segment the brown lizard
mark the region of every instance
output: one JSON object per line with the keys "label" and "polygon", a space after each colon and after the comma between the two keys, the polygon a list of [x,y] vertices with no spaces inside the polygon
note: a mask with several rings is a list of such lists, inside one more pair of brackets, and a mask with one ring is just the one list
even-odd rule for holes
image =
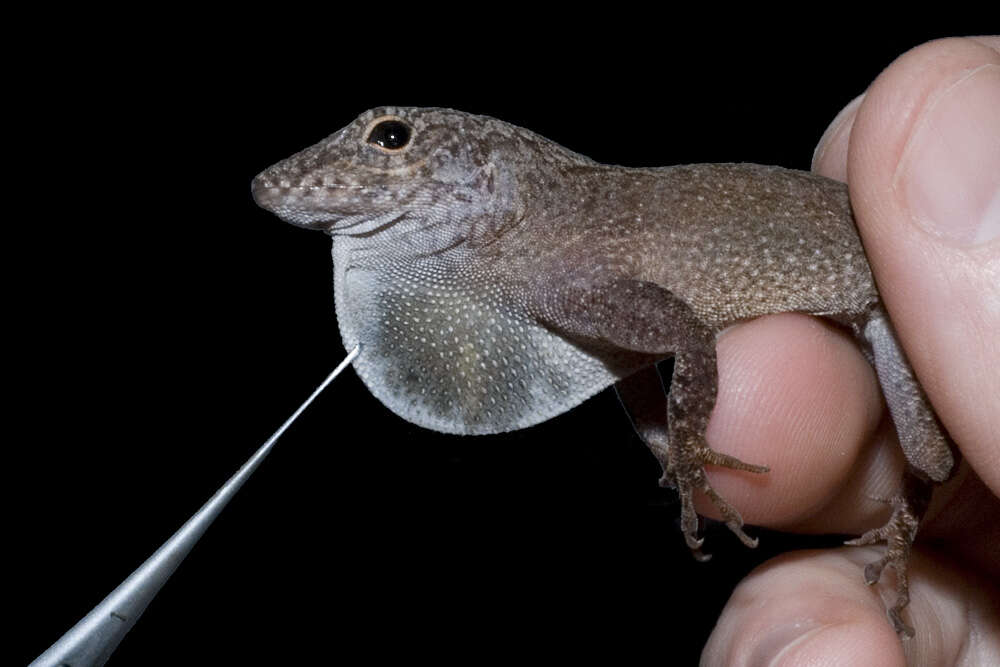
{"label": "brown lizard", "polygon": [[[865,567],[865,581],[874,584],[887,564],[895,568],[897,597],[887,614],[902,638],[914,635],[900,615],[908,602],[907,560],[934,484],[947,480],[955,469],[954,447],[929,404],[897,340],[878,293],[856,229],[845,184],[806,172],[751,164],[706,164],[639,169],[599,164],[531,132],[494,119],[450,110],[387,107],[371,110],[325,140],[265,170],[252,183],[256,202],[290,223],[332,235],[337,317],[345,346],[363,345],[354,367],[372,393],[396,414],[421,426],[447,433],[492,434],[526,427],[557,416],[613,383],[639,434],[663,467],[661,483],[679,491],[684,537],[697,558],[703,558],[692,492],[707,493],[730,529],[749,547],[758,543],[744,532],[742,517],[709,484],[703,466],[715,465],[756,473],[768,470],[709,449],[704,437],[717,392],[716,336],[729,325],[770,313],[801,312],[829,318],[850,331],[874,366],[909,467],[887,523],[848,543],[886,542],[885,556]],[[674,370],[666,396],[655,363],[674,356]]]}

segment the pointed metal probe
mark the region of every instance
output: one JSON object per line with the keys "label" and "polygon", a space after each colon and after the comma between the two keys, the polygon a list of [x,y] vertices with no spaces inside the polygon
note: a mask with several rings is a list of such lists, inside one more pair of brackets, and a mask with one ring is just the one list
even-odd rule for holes
{"label": "pointed metal probe", "polygon": [[356,345],[347,356],[284,423],[212,497],[209,501],[148,559],[98,605],[33,662],[28,667],[87,667],[104,665],[110,656],[167,580],[231,499],[267,455],[282,434],[341,371],[356,358],[360,350],[360,345]]}

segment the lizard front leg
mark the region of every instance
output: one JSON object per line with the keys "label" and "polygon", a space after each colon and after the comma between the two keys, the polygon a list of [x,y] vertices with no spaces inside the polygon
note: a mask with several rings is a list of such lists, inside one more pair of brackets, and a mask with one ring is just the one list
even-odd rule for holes
{"label": "lizard front leg", "polygon": [[655,367],[650,366],[617,383],[616,390],[638,433],[660,463],[663,471],[660,484],[677,490],[681,504],[681,523],[686,542],[697,560],[707,560],[711,557],[700,550],[703,540],[698,534],[698,517],[694,507],[694,492],[698,489],[708,496],[718,509],[723,520],[733,533],[748,547],[755,547],[758,541],[743,532],[743,521],[739,512],[712,488],[705,472],[705,465],[714,465],[757,473],[768,472],[768,467],[748,464],[733,457],[712,450],[705,441],[704,435],[715,398],[716,386],[714,347],[711,355],[678,353],[675,358],[673,378],[668,396],[664,394],[662,383]]}
{"label": "lizard front leg", "polygon": [[708,496],[718,509],[725,523],[747,546],[754,547],[758,542],[743,531],[743,521],[738,511],[712,488],[704,471],[707,464],[758,473],[767,472],[767,467],[747,464],[735,458],[712,450],[706,443],[705,434],[717,393],[717,375],[714,331],[699,320],[690,306],[667,290],[652,283],[630,280],[620,280],[591,287],[580,293],[569,293],[552,309],[561,314],[561,325],[573,333],[623,352],[639,353],[650,359],[675,356],[674,372],[669,392],[666,397],[655,367],[649,360],[635,373],[618,382],[616,388],[639,434],[660,462],[663,469],[662,485],[676,488],[681,502],[682,526],[686,541],[697,559],[708,559],[700,550],[702,540],[698,535],[698,517],[694,507],[694,492],[698,489]]}

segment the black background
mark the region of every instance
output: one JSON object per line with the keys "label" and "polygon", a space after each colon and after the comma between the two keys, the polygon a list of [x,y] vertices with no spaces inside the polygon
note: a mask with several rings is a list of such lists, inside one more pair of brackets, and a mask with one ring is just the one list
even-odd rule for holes
{"label": "black background", "polygon": [[[451,16],[434,33],[414,26],[411,13],[376,6],[356,17],[248,16],[231,19],[146,17],[110,34],[80,36],[38,78],[32,76],[23,108],[32,119],[11,131],[33,147],[8,192],[21,212],[8,218],[9,287],[8,425],[25,430],[8,438],[8,609],[16,611],[16,631],[5,640],[15,665],[37,656],[129,574],[221,485],[344,355],[334,316],[328,237],[284,224],[253,205],[248,183],[263,168],[337,130],[369,107],[386,104],[455,107],[520,124],[599,161],[638,166],[717,161],[751,161],[808,169],[813,147],[832,118],[899,54],[923,41],[969,28],[879,31],[803,28],[698,33],[677,18],[625,16],[597,28],[516,17],[509,27],[481,17]],[[464,438],[423,431],[390,414],[348,371],[301,418],[174,575],[108,664],[329,664],[357,654],[366,662],[417,658],[478,664],[492,658],[627,657],[651,650],[662,661],[693,664],[734,584],[752,567],[791,543],[768,533],[757,551],[748,551],[724,530],[709,528],[710,564],[693,562],[676,527],[676,497],[656,485],[659,472],[609,391],[542,426],[503,436]]]}

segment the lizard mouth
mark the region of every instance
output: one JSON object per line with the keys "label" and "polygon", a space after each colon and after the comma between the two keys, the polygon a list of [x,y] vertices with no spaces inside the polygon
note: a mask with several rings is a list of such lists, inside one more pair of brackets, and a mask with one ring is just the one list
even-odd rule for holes
{"label": "lizard mouth", "polygon": [[286,182],[274,181],[261,174],[253,180],[251,188],[252,197],[257,205],[275,215],[280,219],[290,224],[311,229],[320,229],[328,231],[339,226],[342,221],[357,217],[339,212],[320,205],[310,195],[314,194],[314,188],[292,185]]}
{"label": "lizard mouth", "polygon": [[285,222],[305,228],[322,230],[331,235],[368,236],[391,226],[406,217],[406,212],[395,210],[381,213],[361,210],[360,201],[343,207],[348,211],[337,210],[327,202],[325,207],[310,196],[317,190],[364,190],[364,186],[341,185],[337,186],[296,186],[266,178],[266,172],[257,176],[252,182],[251,193],[257,205],[274,214]]}
{"label": "lizard mouth", "polygon": [[332,236],[340,235],[364,237],[376,234],[394,225],[407,216],[406,212],[391,211],[380,215],[363,214],[347,216],[333,221],[326,226],[325,231]]}

